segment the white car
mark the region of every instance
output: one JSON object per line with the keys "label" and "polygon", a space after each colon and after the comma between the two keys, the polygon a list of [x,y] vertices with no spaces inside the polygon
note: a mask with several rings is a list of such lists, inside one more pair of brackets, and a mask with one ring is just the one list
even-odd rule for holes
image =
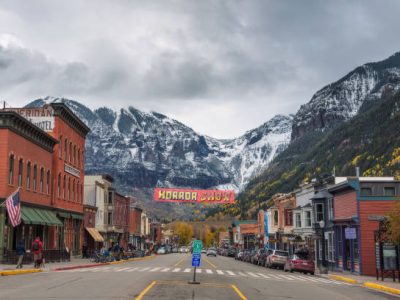
{"label": "white car", "polygon": [[187,253],[187,248],[183,246],[179,248],[179,253]]}
{"label": "white car", "polygon": [[157,250],[157,254],[166,254],[166,249],[163,247],[162,247]]}

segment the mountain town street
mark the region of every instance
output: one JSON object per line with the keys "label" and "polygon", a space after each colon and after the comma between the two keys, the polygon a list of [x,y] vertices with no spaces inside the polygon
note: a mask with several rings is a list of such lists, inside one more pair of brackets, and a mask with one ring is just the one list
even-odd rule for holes
{"label": "mountain town street", "polygon": [[256,266],[226,257],[219,256],[215,258],[202,256],[200,269],[196,275],[196,279],[201,284],[187,284],[193,277],[190,254],[170,254],[168,255],[151,257],[147,259],[120,264],[61,271],[50,270],[40,273],[15,276],[1,277],[0,284],[0,299],[272,299],[322,299],[326,300],[355,299],[398,299],[397,297],[378,292],[359,286],[315,276],[305,275],[297,273],[286,273],[280,270],[274,270]]}

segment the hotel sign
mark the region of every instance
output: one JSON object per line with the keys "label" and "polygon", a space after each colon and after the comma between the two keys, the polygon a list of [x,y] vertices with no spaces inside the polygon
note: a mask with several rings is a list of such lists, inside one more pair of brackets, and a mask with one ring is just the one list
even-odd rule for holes
{"label": "hotel sign", "polygon": [[181,189],[159,188],[154,188],[154,200],[157,202],[172,202],[195,203],[208,203],[223,204],[234,203],[234,191],[228,190],[201,190]]}
{"label": "hotel sign", "polygon": [[12,111],[17,113],[28,120],[35,125],[40,128],[44,131],[48,132],[52,132],[55,126],[55,117],[53,108],[48,105],[38,108],[14,108],[4,109],[7,111]]}
{"label": "hotel sign", "polygon": [[80,177],[80,171],[77,169],[67,164],[65,164],[65,166],[64,171],[76,177]]}

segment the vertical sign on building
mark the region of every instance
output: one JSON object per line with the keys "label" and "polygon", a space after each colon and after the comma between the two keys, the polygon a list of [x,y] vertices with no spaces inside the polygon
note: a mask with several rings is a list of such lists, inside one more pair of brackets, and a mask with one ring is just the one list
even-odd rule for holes
{"label": "vertical sign on building", "polygon": [[269,241],[268,224],[268,216],[266,211],[264,211],[264,248],[268,249],[269,247]]}

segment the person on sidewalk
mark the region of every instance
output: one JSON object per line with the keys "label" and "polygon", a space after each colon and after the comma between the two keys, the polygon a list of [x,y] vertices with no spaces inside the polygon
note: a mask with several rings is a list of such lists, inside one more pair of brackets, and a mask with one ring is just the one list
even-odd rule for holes
{"label": "person on sidewalk", "polygon": [[23,267],[23,259],[26,252],[24,244],[24,240],[21,239],[18,243],[16,247],[16,253],[18,257],[18,262],[16,268],[17,269],[22,269]]}
{"label": "person on sidewalk", "polygon": [[43,245],[40,239],[40,237],[36,237],[32,244],[32,251],[34,255],[34,266],[35,268],[39,268],[42,263],[43,256],[42,258]]}

